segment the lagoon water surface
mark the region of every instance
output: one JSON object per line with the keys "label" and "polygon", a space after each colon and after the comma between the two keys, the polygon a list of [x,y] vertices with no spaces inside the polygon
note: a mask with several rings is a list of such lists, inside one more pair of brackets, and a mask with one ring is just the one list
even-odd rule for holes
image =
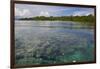
{"label": "lagoon water surface", "polygon": [[16,20],[15,23],[15,57],[16,61],[15,64],[18,65],[27,65],[44,64],[51,64],[68,63],[83,62],[94,61],[94,31],[93,29],[79,23],[68,21],[38,21]]}

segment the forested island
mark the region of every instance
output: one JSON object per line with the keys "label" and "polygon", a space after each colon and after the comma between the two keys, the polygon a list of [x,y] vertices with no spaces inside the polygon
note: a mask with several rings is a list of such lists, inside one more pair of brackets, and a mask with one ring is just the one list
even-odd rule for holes
{"label": "forested island", "polygon": [[61,16],[57,17],[59,16],[54,17],[54,16],[47,17],[43,16],[39,16],[28,18],[20,18],[17,20],[31,20],[44,21],[48,20],[49,21],[72,21],[79,22],[83,22],[84,25],[84,22],[86,26],[87,25],[94,26],[95,22],[95,16],[94,16],[90,14],[91,15],[85,16]]}

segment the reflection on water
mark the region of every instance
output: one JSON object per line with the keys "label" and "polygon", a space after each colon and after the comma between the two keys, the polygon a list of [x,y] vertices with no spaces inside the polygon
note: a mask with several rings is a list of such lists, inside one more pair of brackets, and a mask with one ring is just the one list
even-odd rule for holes
{"label": "reflection on water", "polygon": [[16,56],[16,64],[20,64],[24,65],[29,64],[45,64],[62,63],[66,63],[79,62],[94,61],[94,34],[94,30],[90,27],[82,25],[79,24],[81,23],[77,23],[69,21],[15,21],[15,42],[16,50],[15,48]]}

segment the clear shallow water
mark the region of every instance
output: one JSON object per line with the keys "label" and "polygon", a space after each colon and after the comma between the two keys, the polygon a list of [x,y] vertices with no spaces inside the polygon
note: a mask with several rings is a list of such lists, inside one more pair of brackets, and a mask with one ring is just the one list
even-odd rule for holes
{"label": "clear shallow water", "polygon": [[16,63],[17,65],[21,64],[23,65],[30,64],[28,65],[35,64],[47,64],[64,63],[82,62],[94,61],[94,33],[93,29],[88,28],[87,26],[81,25],[78,23],[67,21],[15,21],[15,42],[16,50],[15,48],[16,54]]}

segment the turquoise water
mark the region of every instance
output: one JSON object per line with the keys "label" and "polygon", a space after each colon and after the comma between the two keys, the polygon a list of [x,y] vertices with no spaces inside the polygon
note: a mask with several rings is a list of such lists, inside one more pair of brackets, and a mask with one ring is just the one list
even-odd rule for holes
{"label": "turquoise water", "polygon": [[15,21],[15,53],[16,65],[20,65],[43,64],[49,64],[64,63],[83,62],[94,61],[94,30],[90,27],[82,25],[79,23],[68,21]]}

